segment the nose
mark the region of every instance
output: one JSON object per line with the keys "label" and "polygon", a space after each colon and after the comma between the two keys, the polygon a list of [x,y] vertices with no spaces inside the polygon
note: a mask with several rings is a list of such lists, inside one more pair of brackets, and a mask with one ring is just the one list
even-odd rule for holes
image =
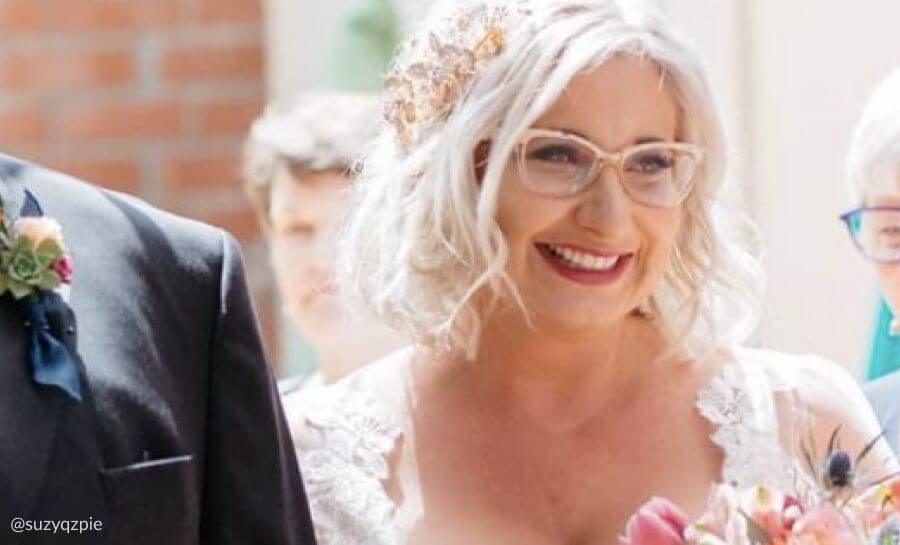
{"label": "nose", "polygon": [[581,226],[607,235],[619,232],[630,222],[632,204],[621,183],[617,169],[610,165],[603,165],[592,184],[583,195],[576,211],[576,222]]}

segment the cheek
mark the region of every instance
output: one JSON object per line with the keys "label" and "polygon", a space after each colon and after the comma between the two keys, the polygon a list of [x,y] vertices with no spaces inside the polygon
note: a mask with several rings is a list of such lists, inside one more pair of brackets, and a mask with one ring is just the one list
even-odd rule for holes
{"label": "cheek", "polygon": [[317,281],[315,272],[328,266],[327,259],[310,250],[309,243],[300,241],[294,237],[282,235],[274,235],[270,241],[270,255],[272,267],[280,289],[285,293],[296,292],[312,282]]}
{"label": "cheek", "polygon": [[528,250],[531,244],[538,239],[538,235],[566,217],[571,211],[573,205],[562,199],[552,199],[536,195],[520,187],[518,181],[507,176],[503,181],[497,201],[496,221],[509,247],[510,259],[520,259]]}
{"label": "cheek", "polygon": [[300,272],[298,268],[299,264],[294,252],[284,243],[280,243],[273,239],[270,247],[272,268],[279,291],[284,297],[289,297],[291,292],[301,280]]}
{"label": "cheek", "polygon": [[640,230],[646,252],[647,267],[655,274],[662,274],[669,265],[673,253],[682,227],[682,213],[678,210],[668,210],[654,209],[637,215],[636,222]]}

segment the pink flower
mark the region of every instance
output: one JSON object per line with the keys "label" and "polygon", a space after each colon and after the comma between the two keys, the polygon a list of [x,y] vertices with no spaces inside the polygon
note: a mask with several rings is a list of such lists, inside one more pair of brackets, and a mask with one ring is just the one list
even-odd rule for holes
{"label": "pink flower", "polygon": [[783,511],[783,522],[784,526],[787,530],[791,530],[796,522],[802,516],[803,512],[802,506],[798,500],[792,496],[785,496]]}
{"label": "pink flower", "polygon": [[849,507],[857,518],[869,528],[881,526],[890,518],[897,515],[900,504],[900,478],[893,478],[884,483],[871,487],[850,503]]}
{"label": "pink flower", "polygon": [[783,537],[786,533],[783,523],[782,516],[785,505],[785,497],[779,492],[760,485],[743,491],[741,499],[742,510],[750,516],[754,523],[770,537]]}
{"label": "pink flower", "polygon": [[751,545],[748,535],[748,523],[741,511],[739,492],[732,486],[724,484],[719,484],[712,487],[707,503],[706,509],[699,519],[688,527],[685,532],[687,543],[694,545]]}
{"label": "pink flower", "polygon": [[56,273],[60,276],[61,280],[64,284],[71,284],[72,277],[74,272],[74,260],[68,253],[55,262],[53,268]]}
{"label": "pink flower", "polygon": [[830,545],[857,545],[862,542],[849,524],[845,515],[834,504],[826,503],[813,508],[801,516],[794,525],[792,534],[797,542],[804,543],[802,537],[812,543],[824,543]]}
{"label": "pink flower", "polygon": [[900,508],[900,477],[894,477],[886,482],[876,486],[869,490],[864,496],[865,499],[876,500],[879,505],[886,502],[894,508]]}
{"label": "pink flower", "polygon": [[18,235],[27,239],[30,243],[32,248],[36,250],[47,240],[53,240],[60,248],[64,248],[61,227],[57,221],[51,218],[43,217],[26,217],[18,219],[14,226],[14,230]]}
{"label": "pink flower", "polygon": [[676,505],[669,501],[661,498],[653,498],[641,507],[637,513],[631,516],[627,523],[625,536],[620,536],[618,545],[681,545],[685,544],[684,533],[689,518]]}

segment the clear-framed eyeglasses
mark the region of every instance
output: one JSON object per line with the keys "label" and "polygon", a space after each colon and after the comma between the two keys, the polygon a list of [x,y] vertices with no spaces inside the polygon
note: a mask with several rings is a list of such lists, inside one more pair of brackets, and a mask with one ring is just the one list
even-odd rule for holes
{"label": "clear-framed eyeglasses", "polygon": [[629,147],[618,153],[607,152],[585,138],[566,132],[542,129],[529,129],[521,135],[517,149],[517,162],[521,181],[530,190],[540,195],[560,197],[573,196],[586,191],[596,180],[605,167],[615,167],[625,193],[636,202],[653,207],[674,207],[682,203],[690,193],[698,170],[704,158],[704,149],[699,145],[681,142],[648,142]]}
{"label": "clear-framed eyeglasses", "polygon": [[839,217],[845,224],[852,240],[856,247],[866,258],[879,263],[900,263],[900,207],[890,206],[863,206],[847,212]]}

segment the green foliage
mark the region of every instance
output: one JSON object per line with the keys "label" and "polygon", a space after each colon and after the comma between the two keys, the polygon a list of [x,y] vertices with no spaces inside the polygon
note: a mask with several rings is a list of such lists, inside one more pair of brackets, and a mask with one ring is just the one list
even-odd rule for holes
{"label": "green foliage", "polygon": [[54,269],[54,264],[65,255],[65,251],[57,241],[50,239],[43,241],[37,248],[33,247],[31,241],[21,236],[12,238],[4,230],[0,235],[0,297],[9,291],[15,299],[21,299],[29,296],[37,292],[54,290],[62,284],[62,279]]}

